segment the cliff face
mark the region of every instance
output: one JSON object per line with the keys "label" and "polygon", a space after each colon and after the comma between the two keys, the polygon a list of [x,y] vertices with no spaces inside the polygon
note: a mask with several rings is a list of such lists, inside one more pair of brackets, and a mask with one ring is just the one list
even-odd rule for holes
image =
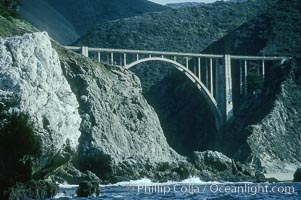
{"label": "cliff face", "polygon": [[0,170],[0,198],[4,199],[2,191],[13,185],[17,182],[25,182],[33,178],[41,178],[48,171],[68,161],[77,148],[80,135],[80,126],[81,120],[78,110],[79,105],[61,69],[58,55],[52,47],[47,33],[36,33],[34,34],[26,34],[21,37],[13,37],[5,39],[0,38],[0,157],[1,161]]}
{"label": "cliff face", "polygon": [[[141,172],[145,173],[145,165],[153,167],[160,163],[171,163],[176,162],[182,158],[170,148],[162,131],[159,120],[153,108],[150,106],[142,95],[142,91],[139,79],[132,73],[127,70],[111,66],[105,66],[89,61],[83,57],[59,48],[59,52],[63,70],[65,75],[69,82],[73,91],[76,95],[80,105],[79,112],[82,118],[81,129],[81,133],[79,148],[79,161],[81,169],[91,170],[101,177],[106,179],[117,174],[125,176],[129,174],[134,174],[129,178],[141,177]],[[143,169],[137,169],[138,164]]]}
{"label": "cliff face", "polygon": [[[222,145],[218,145],[220,150],[230,156],[234,155],[237,159],[250,162],[261,168],[269,173],[282,172],[294,172],[301,161],[301,143],[300,136],[301,128],[300,124],[301,112],[300,97],[301,99],[300,76],[300,60],[301,42],[300,38],[301,28],[301,22],[300,13],[301,9],[299,0],[280,0],[273,7],[263,14],[254,18],[220,40],[209,46],[204,52],[209,53],[233,54],[256,55],[268,55],[272,56],[277,55],[292,57],[294,58],[283,66],[278,63],[268,63],[266,67],[267,72],[265,81],[262,88],[263,93],[259,98],[252,102],[253,95],[250,95],[246,98],[238,100],[236,106],[242,108],[237,110],[237,114],[233,124],[223,134],[224,141],[221,141]],[[250,87],[248,91],[253,91]]]}
{"label": "cliff face", "polygon": [[35,134],[42,140],[42,147],[43,156],[52,155],[69,145],[74,151],[78,143],[78,139],[80,135],[79,126],[81,119],[78,113],[78,104],[75,97],[70,88],[68,83],[63,75],[62,70],[60,66],[58,54],[53,50],[47,33],[38,33],[36,34],[27,34],[22,37],[14,37],[6,39],[0,39],[0,60],[1,66],[0,71],[1,77],[0,81],[1,93],[1,99],[6,101],[10,100],[14,101],[14,105],[8,109],[8,113],[14,114],[21,113],[25,113],[29,115],[32,123]]}
{"label": "cliff face", "polygon": [[[159,119],[153,109],[141,94],[141,87],[139,79],[133,74],[126,70],[95,63],[80,55],[65,50],[61,47],[51,43],[47,33],[34,33],[0,40],[0,75],[1,119],[0,136],[3,150],[0,155],[4,163],[11,158],[5,152],[9,153],[9,148],[16,149],[16,161],[25,160],[20,166],[21,171],[25,171],[26,177],[22,181],[29,180],[33,176],[41,178],[67,162],[73,157],[73,164],[83,171],[89,170],[106,180],[131,179],[145,177],[163,177],[164,175],[156,173],[156,169],[162,165],[176,168],[179,161],[187,162],[169,147],[160,125]],[[1,170],[1,176],[6,177],[5,173],[17,163],[5,163],[6,168]],[[21,120],[24,124],[23,129],[12,116],[24,116]],[[29,139],[24,141],[24,148],[16,145],[19,137]],[[10,132],[18,136],[12,138],[8,136]],[[26,168],[29,163],[31,170]],[[52,48],[54,45],[57,51]],[[30,148],[27,152],[26,147]]]}
{"label": "cliff face", "polygon": [[[247,144],[252,152],[248,159],[252,163],[262,167],[267,173],[286,172],[293,172],[300,166],[301,160],[301,120],[300,122],[301,114],[301,103],[300,105],[301,90],[300,79],[296,73],[291,72],[283,83],[281,83],[279,92],[276,96],[275,101],[270,106],[271,108],[269,113],[261,120],[256,123],[253,123],[246,127],[246,131],[250,134],[247,139]],[[300,70],[300,63],[298,67],[295,63],[294,66]],[[262,108],[257,111],[263,113]]]}

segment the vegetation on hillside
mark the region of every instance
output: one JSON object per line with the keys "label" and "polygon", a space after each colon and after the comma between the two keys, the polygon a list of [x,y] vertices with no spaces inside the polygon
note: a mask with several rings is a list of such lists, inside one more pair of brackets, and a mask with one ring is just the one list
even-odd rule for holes
{"label": "vegetation on hillside", "polygon": [[76,43],[81,45],[116,48],[143,49],[154,50],[184,51],[187,52],[199,52],[215,41],[221,38],[231,31],[250,19],[263,12],[277,0],[269,0],[265,1],[257,0],[255,1],[250,1],[237,3],[220,1],[212,4],[207,4],[194,7],[189,7],[178,9],[170,9],[166,11],[158,13],[151,13],[140,16],[112,21],[99,25],[92,30]]}
{"label": "vegetation on hillside", "polygon": [[20,15],[18,11],[18,9],[21,4],[20,0],[0,0],[0,15],[5,17],[7,18],[9,17],[18,18]]}
{"label": "vegetation on hillside", "polygon": [[51,5],[67,19],[70,23],[74,25],[79,35],[86,33],[86,31],[98,24],[102,23],[106,21],[119,19],[139,15],[148,12],[152,12],[165,10],[167,8],[161,5],[145,0],[107,0],[102,0],[98,1],[92,0],[63,0],[45,0]]}
{"label": "vegetation on hillside", "polygon": [[[214,41],[218,40],[244,23],[256,16],[266,11],[276,0],[265,1],[259,0],[236,3],[230,2],[219,2],[192,7],[168,10],[160,13],[151,13],[136,17],[108,22],[96,27],[80,40],[78,41],[77,45],[82,45],[113,48],[120,48],[177,51],[188,52],[200,52]],[[182,73],[176,72],[169,74],[172,69],[167,67],[163,62],[158,63],[147,63],[131,69],[138,75],[141,80],[144,94],[148,100],[149,104],[153,106],[158,114],[163,130],[171,147],[183,155],[190,155],[195,150],[204,150],[212,148],[212,144],[217,136],[214,126],[214,120],[208,107],[193,83],[188,80]]]}
{"label": "vegetation on hillside", "polygon": [[16,35],[22,35],[26,33],[34,32],[38,31],[35,28],[28,24],[18,19],[11,18],[8,20],[7,18],[3,17],[0,14],[0,37],[2,37],[4,38]]}
{"label": "vegetation on hillside", "polygon": [[301,11],[301,5],[300,0],[280,0],[276,5],[265,13],[253,19],[240,27],[225,37],[209,46],[205,51],[208,53],[218,53],[254,55],[260,54],[265,55],[297,56],[301,56],[301,19],[300,15]]}

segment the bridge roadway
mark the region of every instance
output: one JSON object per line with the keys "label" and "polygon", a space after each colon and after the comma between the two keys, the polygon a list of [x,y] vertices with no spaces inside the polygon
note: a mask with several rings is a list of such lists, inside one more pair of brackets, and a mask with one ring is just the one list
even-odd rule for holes
{"label": "bridge roadway", "polygon": [[[280,61],[282,63],[289,58],[283,57],[259,56],[220,55],[210,54],[187,53],[175,52],[157,51],[137,50],[119,49],[101,48],[69,46],[65,46],[65,48],[73,51],[78,52],[87,57],[90,57],[99,62],[104,62],[108,64],[121,66],[129,69],[132,67],[145,62],[158,61],[169,63],[181,71],[197,86],[209,105],[210,108],[214,115],[216,123],[216,128],[220,128],[233,118],[233,103],[232,80],[231,65],[234,60],[239,61],[239,79],[240,95],[248,96],[248,68],[250,62],[255,62],[258,73],[264,79],[266,71],[265,61]],[[202,78],[204,78],[204,84],[202,79]]]}

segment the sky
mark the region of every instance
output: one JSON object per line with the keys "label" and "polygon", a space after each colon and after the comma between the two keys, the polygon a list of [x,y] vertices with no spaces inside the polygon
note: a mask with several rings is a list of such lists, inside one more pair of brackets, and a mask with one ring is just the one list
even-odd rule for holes
{"label": "sky", "polygon": [[164,5],[168,3],[173,3],[188,2],[200,2],[211,3],[217,1],[215,0],[150,0],[148,1],[153,1],[153,2],[162,4]]}

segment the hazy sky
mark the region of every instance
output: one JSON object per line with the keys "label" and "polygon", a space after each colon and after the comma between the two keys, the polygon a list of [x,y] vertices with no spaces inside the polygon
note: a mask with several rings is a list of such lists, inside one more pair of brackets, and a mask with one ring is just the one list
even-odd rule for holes
{"label": "hazy sky", "polygon": [[167,3],[173,3],[188,2],[204,2],[209,3],[217,1],[215,0],[148,0],[151,1],[158,3],[163,4],[163,5]]}

